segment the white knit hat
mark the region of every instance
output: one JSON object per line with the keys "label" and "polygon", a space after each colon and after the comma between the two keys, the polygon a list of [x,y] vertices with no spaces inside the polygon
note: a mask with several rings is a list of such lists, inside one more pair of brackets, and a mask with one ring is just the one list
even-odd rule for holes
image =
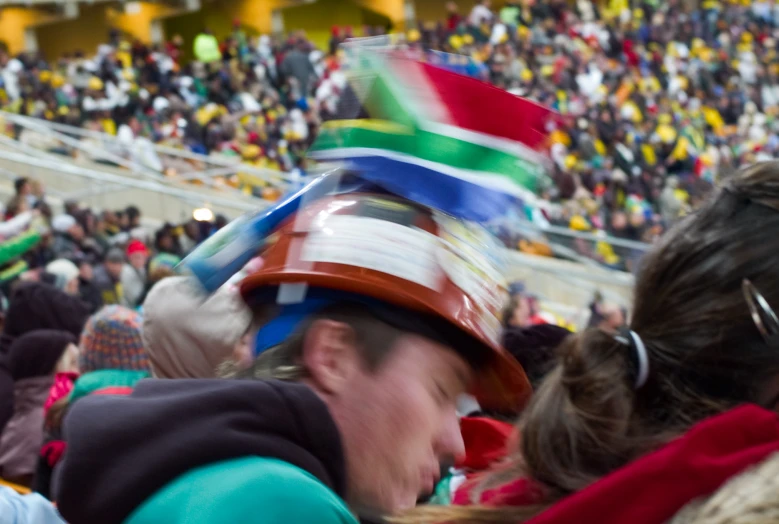
{"label": "white knit hat", "polygon": [[69,260],[65,259],[58,259],[51,262],[46,266],[45,271],[56,278],[55,286],[63,291],[69,282],[79,277],[80,272],[77,266]]}
{"label": "white knit hat", "polygon": [[56,216],[52,220],[52,227],[56,232],[63,233],[67,232],[70,228],[76,225],[76,220],[73,216],[66,214],[61,214]]}

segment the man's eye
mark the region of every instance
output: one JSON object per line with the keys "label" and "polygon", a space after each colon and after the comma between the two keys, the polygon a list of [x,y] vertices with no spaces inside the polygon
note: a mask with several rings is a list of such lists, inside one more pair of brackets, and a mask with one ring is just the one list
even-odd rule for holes
{"label": "man's eye", "polygon": [[450,396],[446,390],[446,389],[441,386],[440,384],[436,384],[436,395],[439,400],[443,403],[447,402],[450,400]]}

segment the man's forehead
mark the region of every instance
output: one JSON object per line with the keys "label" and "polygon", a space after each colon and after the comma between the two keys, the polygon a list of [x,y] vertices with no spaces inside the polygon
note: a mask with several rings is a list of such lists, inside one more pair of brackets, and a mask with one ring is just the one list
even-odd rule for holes
{"label": "man's forehead", "polygon": [[401,339],[402,348],[398,356],[407,360],[407,364],[411,367],[425,366],[427,370],[439,373],[448,373],[467,387],[473,379],[473,371],[467,360],[452,348],[417,334],[407,333]]}

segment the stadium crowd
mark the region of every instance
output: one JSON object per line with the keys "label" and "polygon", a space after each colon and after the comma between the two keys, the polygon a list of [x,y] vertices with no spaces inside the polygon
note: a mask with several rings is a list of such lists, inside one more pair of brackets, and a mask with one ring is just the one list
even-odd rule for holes
{"label": "stadium crowd", "polygon": [[[219,214],[210,221],[189,220],[180,225],[166,224],[152,232],[141,224],[141,214],[137,207],[131,205],[121,211],[103,210],[95,212],[74,202],[66,202],[63,214],[54,214],[46,200],[45,189],[36,181],[19,177],[15,182],[15,194],[6,205],[5,220],[0,227],[0,292],[5,296],[21,281],[43,281],[80,298],[89,305],[89,312],[95,312],[105,305],[119,305],[134,309],[142,303],[149,289],[162,278],[176,274],[175,269],[184,256],[205,239],[227,223],[227,219]],[[8,306],[3,297],[0,302]]]}
{"label": "stadium crowd", "polygon": [[[465,14],[451,1],[439,24],[424,23],[395,40],[412,49],[433,49],[467,57],[473,75],[551,107],[566,117],[550,134],[551,183],[544,197],[567,204],[553,222],[581,230],[604,230],[617,237],[650,241],[687,209],[696,206],[714,179],[752,161],[773,158],[778,146],[779,72],[777,68],[777,8],[770,2],[629,2],[613,0],[601,7],[584,0],[570,8],[565,0],[507,2],[496,12],[486,0]],[[239,156],[250,164],[282,171],[305,170],[305,149],[315,137],[319,123],[336,115],[339,95],[347,88],[338,46],[353,35],[351,28],[334,28],[329,50],[318,50],[300,32],[283,39],[248,36],[236,19],[234,31],[220,41],[206,29],[191,43],[175,37],[164,46],[150,46],[115,35],[92,56],[77,53],[49,63],[36,55],[0,56],[3,84],[0,99],[7,110],[117,135],[125,144],[133,144],[140,161],[161,171],[170,168],[145,146],[146,140],[203,153]],[[267,182],[245,175],[226,182],[260,193]],[[196,61],[182,64],[180,59],[184,45],[192,46]],[[385,28],[364,28],[363,35],[383,34]],[[278,198],[277,192],[266,191],[267,198]]]}
{"label": "stadium crowd", "polygon": [[[519,283],[506,288],[493,239],[465,222],[401,197],[362,190],[316,198],[266,226],[261,255],[208,297],[193,277],[176,274],[180,259],[227,224],[225,217],[165,225],[149,236],[138,207],[94,211],[70,201],[53,213],[41,182],[18,177],[0,228],[0,516],[28,523],[101,522],[286,522],[431,524],[480,522],[690,524],[779,519],[778,319],[775,230],[779,233],[779,162],[766,162],[779,148],[779,61],[775,58],[779,11],[775,2],[610,2],[601,8],[588,1],[506,2],[498,12],[482,0],[468,14],[450,2],[446,19],[396,37],[411,52],[444,51],[433,59],[555,108],[561,115],[549,129],[550,181],[542,193],[560,209],[544,218],[553,224],[632,240],[657,241],[643,259],[630,312],[594,297],[588,329],[577,332],[553,324]],[[249,37],[239,24],[222,42],[205,29],[192,44],[175,39],[157,49],[113,35],[93,58],[78,54],[50,64],[36,57],[0,55],[5,110],[117,135],[137,161],[162,172],[180,169],[157,157],[149,144],[161,143],[211,155],[232,155],[279,172],[306,171],[305,153],[323,120],[339,117],[339,99],[347,89],[339,49],[351,30],[335,28],[326,54],[297,33],[282,41]],[[275,200],[263,181],[239,175],[226,182]],[[595,255],[612,267],[626,266],[604,248]],[[182,46],[191,44],[197,61],[179,64]],[[693,208],[698,211],[669,231],[663,230]],[[229,247],[209,259],[231,263]],[[525,250],[542,248],[521,238]]]}

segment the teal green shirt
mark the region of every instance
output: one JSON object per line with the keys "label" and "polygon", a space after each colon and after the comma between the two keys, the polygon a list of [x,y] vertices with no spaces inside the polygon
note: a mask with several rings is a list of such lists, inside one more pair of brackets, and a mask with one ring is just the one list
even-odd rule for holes
{"label": "teal green shirt", "polygon": [[168,484],[148,499],[130,515],[124,524],[253,524],[284,524],[305,523],[328,524],[358,524],[358,520],[351,513],[343,501],[330,489],[309,473],[286,462],[275,459],[256,457],[244,457],[201,467],[184,474]]}
{"label": "teal green shirt", "polygon": [[149,373],[144,371],[104,370],[99,370],[86,373],[77,379],[71,392],[69,401],[71,404],[83,397],[91,394],[98,390],[110,387],[128,387],[133,388],[140,380],[151,377]]}

